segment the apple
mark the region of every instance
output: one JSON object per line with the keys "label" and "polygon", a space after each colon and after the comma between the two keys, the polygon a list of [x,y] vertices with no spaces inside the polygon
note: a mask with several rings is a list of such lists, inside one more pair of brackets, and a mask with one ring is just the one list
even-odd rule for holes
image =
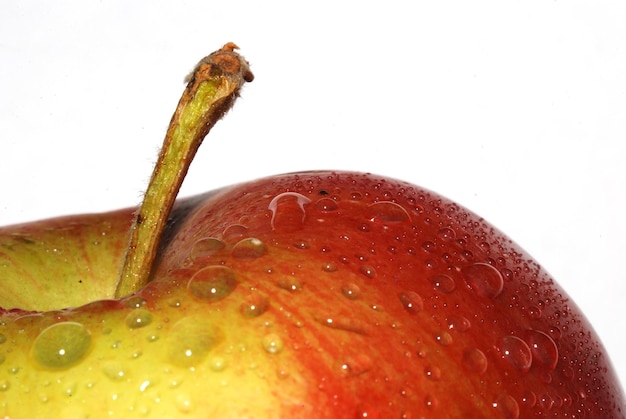
{"label": "apple", "polygon": [[176,194],[196,149],[213,124],[229,109],[244,83],[253,79],[246,63],[229,43],[198,63],[174,115],[142,206],[101,214],[78,215],[0,228],[0,413],[5,418],[52,417],[355,418],[387,418],[458,417],[511,418],[538,416],[577,418],[625,418],[626,405],[623,393],[601,341],[576,305],[537,262],[507,237],[478,216],[438,194],[409,183],[372,174],[335,171],[304,172],[274,176],[175,201]]}

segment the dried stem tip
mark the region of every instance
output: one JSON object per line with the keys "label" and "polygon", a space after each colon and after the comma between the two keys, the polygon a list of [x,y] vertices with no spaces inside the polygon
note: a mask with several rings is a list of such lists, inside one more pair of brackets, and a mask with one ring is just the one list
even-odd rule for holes
{"label": "dried stem tip", "polygon": [[172,207],[191,162],[204,138],[215,124],[232,106],[243,84],[253,80],[253,76],[245,59],[234,51],[239,48],[234,43],[228,43],[219,50],[202,59],[186,79],[188,83],[184,91],[169,125],[167,133],[143,201],[130,232],[130,241],[116,291],[117,298],[136,292],[148,283],[162,234]]}

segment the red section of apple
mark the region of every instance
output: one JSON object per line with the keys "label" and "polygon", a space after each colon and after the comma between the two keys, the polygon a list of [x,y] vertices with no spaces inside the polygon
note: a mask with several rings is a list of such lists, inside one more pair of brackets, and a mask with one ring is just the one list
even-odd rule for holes
{"label": "red section of apple", "polygon": [[284,313],[273,320],[281,322],[284,343],[297,357],[299,370],[307,379],[307,393],[317,412],[335,412],[336,417],[528,417],[533,415],[580,418],[624,418],[624,397],[602,345],[581,312],[541,266],[503,234],[464,208],[431,192],[403,182],[358,173],[314,172],[277,176],[223,190],[207,199],[176,225],[177,233],[164,251],[152,288],[168,278],[192,276],[205,266],[226,266],[234,271],[242,289],[259,291],[241,310],[252,312],[257,309]]}

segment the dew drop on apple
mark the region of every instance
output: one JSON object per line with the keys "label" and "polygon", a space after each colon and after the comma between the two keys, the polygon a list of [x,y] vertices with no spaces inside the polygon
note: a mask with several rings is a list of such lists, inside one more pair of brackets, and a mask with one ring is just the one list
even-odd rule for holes
{"label": "dew drop on apple", "polygon": [[219,265],[212,265],[204,268],[195,273],[189,281],[187,287],[188,291],[194,296],[203,300],[210,302],[218,301],[230,295],[237,285],[235,274],[233,270],[227,267]]}
{"label": "dew drop on apple", "polygon": [[444,293],[450,293],[455,290],[456,284],[453,278],[448,275],[444,274],[434,275],[430,280],[435,290]]}
{"label": "dew drop on apple", "polygon": [[343,285],[342,284],[341,290],[342,294],[347,298],[351,300],[355,300],[359,298],[361,296],[361,292],[360,288],[357,284],[353,283],[348,283]]}
{"label": "dew drop on apple", "polygon": [[215,372],[219,372],[225,370],[227,366],[227,363],[225,358],[221,356],[213,356],[209,358],[209,366],[211,370]]}
{"label": "dew drop on apple", "polygon": [[188,367],[196,365],[204,360],[209,352],[222,340],[222,334],[221,330],[205,317],[201,316],[195,317],[187,317],[180,320],[174,324],[167,337],[167,354],[169,362],[180,367]]}
{"label": "dew drop on apple", "polygon": [[135,329],[147,326],[152,322],[152,314],[147,310],[142,308],[138,308],[133,310],[126,316],[125,321],[126,325],[131,329]]}
{"label": "dew drop on apple", "polygon": [[268,208],[273,214],[270,221],[272,229],[286,229],[290,230],[300,228],[306,217],[305,205],[312,203],[309,198],[301,194],[293,192],[284,192],[274,197],[269,203]]}
{"label": "dew drop on apple", "polygon": [[297,292],[302,290],[303,286],[300,280],[297,278],[289,276],[280,278],[277,282],[277,286],[280,288],[290,292]]}
{"label": "dew drop on apple", "polygon": [[491,404],[500,414],[502,418],[509,419],[515,419],[519,418],[519,406],[516,400],[511,396],[507,394],[503,394],[498,396],[496,400]]}
{"label": "dew drop on apple", "polygon": [[327,262],[322,265],[322,270],[326,272],[336,272],[338,268],[336,263],[331,261],[329,262]]}
{"label": "dew drop on apple", "polygon": [[0,392],[7,392],[10,388],[10,382],[7,380],[0,380]]}
{"label": "dew drop on apple", "polygon": [[265,351],[271,354],[276,354],[282,351],[284,347],[284,343],[281,337],[275,333],[271,333],[266,335],[262,339],[262,345]]}
{"label": "dew drop on apple", "polygon": [[492,299],[498,296],[502,291],[504,283],[502,276],[498,270],[489,264],[483,263],[477,263],[464,267],[461,271],[462,274],[468,287],[478,295],[483,297],[492,298]]}
{"label": "dew drop on apple", "polygon": [[371,221],[377,221],[385,223],[401,223],[410,221],[410,217],[407,211],[399,204],[389,201],[382,201],[374,203],[369,206],[369,216]]}
{"label": "dew drop on apple", "polygon": [[376,270],[370,265],[361,265],[359,269],[359,272],[366,277],[370,279],[372,279],[376,277]]}
{"label": "dew drop on apple", "polygon": [[415,292],[411,291],[406,292],[399,293],[399,298],[401,303],[405,310],[411,314],[417,313],[423,309],[423,300],[421,296]]}
{"label": "dew drop on apple", "polygon": [[322,212],[332,212],[337,210],[338,208],[338,204],[333,199],[329,198],[320,198],[315,204],[316,209]]}
{"label": "dew drop on apple", "polygon": [[516,336],[505,336],[501,341],[499,347],[501,357],[512,366],[518,370],[525,372],[529,371],[532,361],[532,355],[530,347],[523,340]]}
{"label": "dew drop on apple", "polygon": [[557,346],[551,337],[542,331],[534,330],[529,330],[526,335],[526,341],[530,348],[532,354],[533,360],[538,362],[551,370],[555,369],[557,364],[559,355]]}
{"label": "dew drop on apple", "polygon": [[120,382],[128,379],[129,378],[127,370],[123,367],[121,363],[113,361],[111,361],[104,364],[102,371],[107,378],[112,381],[116,382]]}
{"label": "dew drop on apple", "polygon": [[427,378],[433,381],[439,381],[441,378],[441,369],[435,366],[429,366],[425,368],[424,373]]}
{"label": "dew drop on apple", "polygon": [[486,356],[480,349],[476,348],[472,348],[465,351],[463,355],[462,362],[465,368],[474,373],[481,375],[487,370],[488,365],[488,361]]}
{"label": "dew drop on apple", "polygon": [[85,326],[76,322],[60,322],[52,325],[43,330],[33,342],[32,353],[33,358],[37,363],[46,368],[61,369],[69,368],[81,361],[88,352],[91,346],[91,334]]}
{"label": "dew drop on apple", "polygon": [[245,237],[248,233],[248,229],[246,226],[239,224],[234,224],[225,228],[223,232],[222,237],[226,240],[233,241]]}
{"label": "dew drop on apple", "polygon": [[233,247],[232,252],[232,256],[238,259],[253,259],[258,258],[262,256],[266,253],[266,247],[265,243],[260,240],[256,238],[247,238],[241,240]]}
{"label": "dew drop on apple", "polygon": [[225,247],[225,243],[216,238],[210,237],[201,239],[195,242],[192,247],[190,252],[190,256],[192,259],[196,259],[210,256],[216,253]]}
{"label": "dew drop on apple", "polygon": [[453,339],[451,335],[447,332],[445,331],[441,331],[435,335],[435,339],[440,345],[444,346],[448,346],[452,344],[453,343]]}
{"label": "dew drop on apple", "polygon": [[452,330],[458,332],[464,332],[468,330],[471,326],[471,322],[465,317],[461,315],[453,315],[449,317],[448,316],[447,321],[449,330]]}
{"label": "dew drop on apple", "polygon": [[269,301],[268,297],[262,294],[256,293],[251,293],[246,296],[240,306],[240,311],[244,317],[250,318],[257,317],[266,312],[269,306]]}
{"label": "dew drop on apple", "polygon": [[132,308],[140,308],[144,306],[147,302],[145,299],[139,296],[134,295],[124,299],[123,303],[125,307]]}

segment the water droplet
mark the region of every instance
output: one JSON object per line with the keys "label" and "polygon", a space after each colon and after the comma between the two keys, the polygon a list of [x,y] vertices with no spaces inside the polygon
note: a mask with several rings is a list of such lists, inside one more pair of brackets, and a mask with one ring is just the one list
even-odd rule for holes
{"label": "water droplet", "polygon": [[479,296],[490,298],[496,298],[501,292],[504,284],[502,276],[497,269],[490,265],[483,263],[476,263],[465,267],[461,271],[469,288],[473,290]]}
{"label": "water droplet", "polygon": [[535,406],[536,402],[536,396],[534,392],[530,390],[525,390],[521,398],[522,405],[528,408],[531,408]]}
{"label": "water droplet", "polygon": [[501,340],[500,347],[500,353],[502,358],[508,362],[515,368],[526,373],[529,370],[532,362],[532,357],[531,350],[527,344],[521,339],[515,336],[506,336]]}
{"label": "water droplet", "polygon": [[441,369],[435,366],[429,366],[425,368],[424,372],[427,378],[434,381],[439,381],[441,377]]}
{"label": "water droplet", "polygon": [[353,283],[349,283],[344,285],[343,285],[341,289],[342,294],[347,298],[351,300],[355,300],[359,298],[361,294],[361,290],[360,290],[359,286]]}
{"label": "water droplet", "polygon": [[241,303],[240,308],[241,313],[246,317],[257,317],[264,313],[268,309],[269,305],[269,300],[267,296],[257,293],[251,293],[245,297],[244,301]]}
{"label": "water droplet", "polygon": [[131,311],[126,317],[125,322],[128,327],[132,329],[140,328],[146,326],[152,322],[152,314],[147,310],[142,308],[138,308]]}
{"label": "water droplet", "polygon": [[276,354],[282,351],[284,347],[283,339],[278,335],[274,333],[266,334],[262,339],[262,345],[266,352],[272,354]]}
{"label": "water droplet", "polygon": [[424,400],[424,403],[427,408],[431,410],[432,410],[438,407],[439,403],[438,399],[434,396],[430,395],[427,395]]}
{"label": "water droplet", "polygon": [[50,326],[43,330],[35,340],[32,349],[32,356],[37,363],[44,367],[56,369],[61,369],[68,368],[78,363],[86,355],[90,348],[91,344],[91,334],[85,326],[79,323],[73,322],[62,322]]}
{"label": "water droplet", "polygon": [[399,294],[399,298],[405,310],[412,314],[415,314],[423,309],[423,300],[421,296],[415,292],[410,291],[408,292],[404,292]]}
{"label": "water droplet", "polygon": [[305,240],[298,240],[293,243],[293,247],[297,248],[295,249],[305,250],[309,248],[309,242],[308,242]]}
{"label": "water droplet", "polygon": [[426,251],[430,253],[434,252],[436,250],[436,246],[434,242],[430,241],[424,241],[422,244],[422,248]]}
{"label": "water droplet", "polygon": [[220,330],[205,317],[197,316],[183,318],[173,325],[167,336],[167,352],[169,361],[173,364],[182,367],[187,367],[196,365],[205,359],[209,351],[215,347],[220,342],[222,335]]}
{"label": "water droplet", "polygon": [[280,278],[277,282],[278,287],[291,292],[296,292],[302,290],[302,284],[300,280],[294,277],[291,277],[287,276],[289,277],[284,277]]}
{"label": "water droplet", "polygon": [[10,382],[7,380],[1,380],[0,383],[0,392],[7,392],[10,388]]}
{"label": "water droplet", "polygon": [[137,296],[131,296],[123,300],[123,305],[129,308],[140,308],[144,306],[147,303],[145,299],[141,297]]}
{"label": "water droplet", "polygon": [[328,327],[334,329],[342,330],[359,334],[366,335],[369,333],[369,329],[367,325],[363,322],[359,320],[351,318],[345,317],[327,317],[315,316],[314,319],[323,325]]}
{"label": "water droplet", "polygon": [[407,211],[399,204],[389,201],[383,201],[379,202],[376,202],[368,206],[369,212],[369,217],[371,221],[379,221],[387,223],[398,223],[410,221],[410,217]]}
{"label": "water droplet", "polygon": [[359,269],[360,273],[367,277],[368,278],[373,279],[376,275],[376,270],[370,265],[361,265]]}
{"label": "water droplet", "polygon": [[329,198],[321,198],[315,203],[315,207],[320,211],[325,212],[330,212],[335,211],[339,208],[337,204],[333,199]]}
{"label": "water droplet", "polygon": [[514,398],[507,394],[502,394],[497,397],[496,401],[492,403],[492,406],[500,413],[503,418],[510,419],[517,419],[519,416],[519,406]]}
{"label": "water droplet", "polygon": [[345,359],[341,362],[340,369],[342,373],[348,376],[356,376],[365,373],[373,367],[373,362],[371,358],[366,354],[360,353],[361,354],[356,354]]}
{"label": "water droplet", "polygon": [[443,293],[451,293],[456,287],[454,279],[447,275],[443,274],[433,276],[430,280],[435,290],[439,291]]}
{"label": "water droplet", "polygon": [[128,373],[120,363],[112,361],[110,361],[103,366],[102,371],[106,377],[115,382],[119,382],[128,379]]}
{"label": "water droplet", "polygon": [[192,259],[196,259],[210,256],[216,253],[225,247],[225,243],[220,240],[216,238],[206,238],[198,240],[194,243],[190,252],[190,256]]}
{"label": "water droplet", "polygon": [[211,370],[216,372],[223,371],[227,367],[227,363],[225,359],[221,356],[212,356],[209,360],[209,366]]}
{"label": "water droplet", "polygon": [[533,359],[537,361],[551,370],[555,369],[558,361],[558,349],[555,343],[551,337],[545,333],[537,330],[529,330],[525,337],[532,353]]}
{"label": "water droplet", "polygon": [[447,320],[449,329],[459,332],[464,332],[470,328],[471,324],[469,320],[465,317],[460,315],[452,315]]}
{"label": "water droplet", "polygon": [[229,268],[224,266],[215,265],[206,267],[195,273],[189,281],[187,287],[188,291],[193,295],[198,298],[212,302],[222,299],[229,295],[235,288],[237,284],[234,271]]}
{"label": "water droplet", "polygon": [[480,350],[476,348],[472,348],[465,351],[463,355],[463,365],[470,371],[479,375],[482,375],[487,369],[488,365],[488,361],[484,353]]}
{"label": "water droplet", "polygon": [[260,257],[264,255],[267,249],[265,244],[260,240],[256,238],[246,238],[238,242],[233,248],[232,252],[232,256],[238,259],[254,259]]}
{"label": "water droplet", "polygon": [[350,199],[354,201],[359,201],[363,199],[363,195],[359,192],[352,192],[350,195]]}
{"label": "water droplet", "polygon": [[447,241],[451,241],[452,240],[456,237],[456,233],[453,229],[449,227],[445,227],[445,228],[440,229],[438,233],[439,237]]}
{"label": "water droplet", "polygon": [[322,270],[326,272],[334,272],[338,270],[336,263],[332,262],[327,262],[322,265]]}
{"label": "water droplet", "polygon": [[443,346],[448,346],[452,344],[453,342],[453,338],[448,332],[442,331],[435,335],[435,340],[440,344]]}
{"label": "water droplet", "polygon": [[233,241],[237,239],[240,239],[248,235],[248,228],[243,225],[239,224],[234,224],[225,228],[225,229],[222,235],[225,240]]}
{"label": "water droplet", "polygon": [[312,201],[308,198],[301,194],[293,192],[284,192],[273,198],[268,205],[268,209],[272,212],[271,222],[272,230],[277,228],[289,230],[299,229],[305,220],[306,214],[304,206]]}

